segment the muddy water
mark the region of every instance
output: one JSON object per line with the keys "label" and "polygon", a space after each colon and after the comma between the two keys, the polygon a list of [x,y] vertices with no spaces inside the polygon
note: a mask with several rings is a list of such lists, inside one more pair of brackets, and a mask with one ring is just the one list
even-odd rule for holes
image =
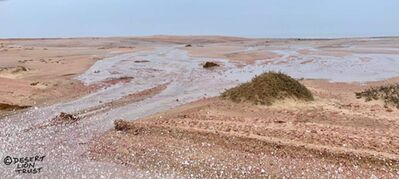
{"label": "muddy water", "polygon": [[[44,167],[42,172],[33,176],[44,177],[54,177],[59,175],[75,177],[90,176],[102,177],[151,176],[151,172],[134,170],[110,163],[95,162],[89,159],[86,154],[87,144],[92,137],[99,135],[112,128],[114,119],[128,119],[133,120],[189,102],[194,101],[200,98],[218,95],[223,90],[240,82],[226,77],[231,74],[229,70],[235,66],[225,60],[211,59],[219,61],[223,65],[217,70],[206,70],[201,66],[207,59],[191,58],[183,51],[176,48],[160,48],[154,51],[126,54],[103,60],[98,62],[78,78],[87,84],[100,83],[105,80],[122,77],[133,77],[132,82],[125,84],[119,84],[106,88],[77,100],[46,107],[33,109],[27,112],[4,118],[0,122],[0,133],[1,137],[0,156],[27,157],[38,155],[46,155],[45,162],[38,164]],[[133,94],[143,90],[152,88],[164,84],[169,84],[162,92],[150,98],[106,111],[99,111],[90,117],[81,119],[76,125],[37,127],[49,124],[51,119],[61,112],[73,113],[119,99],[129,94]],[[13,166],[0,165],[0,173],[5,173],[7,177],[17,176]]]}
{"label": "muddy water", "polygon": [[377,81],[399,76],[399,49],[392,49],[396,54],[363,53],[355,53],[345,56],[334,56],[312,55],[304,55],[297,52],[301,50],[307,50],[316,52],[322,50],[313,47],[295,46],[279,50],[271,51],[282,56],[271,61],[269,60],[261,60],[257,61],[256,65],[250,65],[240,69],[231,69],[233,79],[240,79],[240,81],[244,81],[256,75],[266,71],[280,71],[297,78],[316,79],[325,79],[334,82],[361,82]]}
{"label": "muddy water", "polygon": [[[0,156],[27,157],[38,155],[46,155],[45,160],[37,165],[43,168],[41,173],[32,176],[39,177],[54,177],[58,176],[81,177],[87,176],[102,177],[146,177],[155,175],[150,171],[144,171],[126,168],[109,162],[101,162],[90,160],[87,155],[87,145],[91,138],[102,134],[113,127],[113,120],[118,119],[126,119],[133,120],[172,108],[205,97],[215,96],[225,89],[249,80],[255,75],[271,70],[283,71],[296,77],[315,78],[324,78],[336,81],[370,81],[399,75],[397,70],[399,66],[399,57],[392,55],[366,54],[341,57],[299,56],[295,48],[276,52],[284,56],[271,63],[264,63],[260,60],[257,64],[239,68],[223,59],[211,59],[218,61],[223,66],[213,70],[202,69],[201,64],[210,59],[189,57],[186,52],[177,47],[161,47],[153,51],[140,52],[121,55],[99,61],[85,73],[77,78],[88,85],[99,83],[106,80],[123,77],[133,77],[132,81],[126,84],[119,84],[103,89],[74,101],[40,108],[34,108],[26,112],[7,117],[0,120]],[[61,112],[73,113],[98,106],[102,103],[108,103],[132,94],[167,83],[167,88],[155,95],[144,100],[105,110],[98,111],[88,117],[82,119],[76,124],[61,126],[33,127],[37,126],[45,126],[53,118]],[[15,166],[8,166],[0,164],[0,172],[4,178],[19,176],[25,177],[30,175],[16,175]],[[302,63],[308,60],[314,60],[310,63]],[[287,59],[291,56],[298,56],[294,58]]]}

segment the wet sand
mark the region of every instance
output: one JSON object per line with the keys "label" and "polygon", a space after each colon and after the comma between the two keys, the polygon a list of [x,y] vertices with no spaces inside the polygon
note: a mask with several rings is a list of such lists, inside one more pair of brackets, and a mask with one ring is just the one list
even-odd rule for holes
{"label": "wet sand", "polygon": [[[8,70],[2,77],[2,82],[8,88],[3,88],[0,97],[5,104],[27,105],[32,107],[3,116],[0,120],[1,156],[21,156],[46,155],[43,172],[34,176],[47,177],[65,176],[72,177],[92,176],[97,177],[155,177],[204,176],[277,176],[307,177],[328,176],[378,176],[393,177],[398,176],[397,139],[398,111],[389,112],[379,103],[368,103],[355,99],[354,92],[375,85],[398,82],[399,53],[398,38],[315,40],[253,39],[222,37],[185,37],[155,36],[157,37],[30,40],[1,40],[2,45],[0,67],[15,68],[21,65],[30,70]],[[317,98],[312,104],[284,103],[269,107],[238,105],[210,97],[218,96],[223,90],[247,81],[256,75],[269,70],[282,71],[296,78],[305,78],[302,82],[312,90]],[[113,121],[118,119],[137,121],[145,133],[117,132],[113,130]],[[74,124],[56,125],[51,121],[62,112],[78,115],[79,120]],[[300,173],[298,167],[306,163],[310,165],[321,162],[316,171]],[[18,176],[12,167],[0,165],[0,170],[8,177]],[[214,61],[222,66],[210,70],[201,68],[206,61]],[[270,150],[277,143],[280,147],[276,155],[260,152]],[[367,159],[357,161],[353,160],[352,149]],[[211,148],[200,147],[202,139],[215,146]],[[360,162],[358,174],[352,162]],[[267,157],[261,161],[252,161],[251,158]],[[207,161],[211,155],[220,162]],[[235,161],[228,160],[231,154],[237,156]],[[174,131],[170,134],[158,133],[163,130]],[[360,163],[369,163],[373,168],[368,168]],[[217,166],[215,170],[209,169],[210,164]],[[225,132],[226,126],[235,132]],[[315,151],[324,151],[319,155],[314,155]],[[199,158],[192,158],[194,154],[201,154]],[[45,83],[54,83],[50,89]],[[338,152],[341,157],[337,159],[334,152]],[[52,58],[61,60],[41,61]],[[189,108],[199,112],[182,110]],[[386,159],[391,165],[380,161]],[[248,165],[254,169],[241,168]],[[259,114],[255,119],[252,112]],[[132,147],[136,142],[142,145]],[[172,149],[165,146],[172,143]],[[298,163],[290,164],[291,159]],[[379,154],[377,158],[370,154]],[[343,168],[337,168],[342,162]],[[232,145],[238,142],[243,145]],[[267,168],[259,168],[263,164]],[[359,142],[354,140],[365,139]]]}

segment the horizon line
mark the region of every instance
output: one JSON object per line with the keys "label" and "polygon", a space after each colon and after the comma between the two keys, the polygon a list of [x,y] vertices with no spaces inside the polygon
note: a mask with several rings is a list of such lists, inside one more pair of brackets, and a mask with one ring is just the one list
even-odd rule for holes
{"label": "horizon line", "polygon": [[69,39],[81,39],[94,38],[92,39],[99,38],[142,38],[165,37],[188,37],[197,38],[202,37],[207,38],[211,37],[228,38],[238,38],[251,40],[251,39],[255,40],[256,39],[260,40],[263,39],[268,40],[266,39],[273,40],[328,40],[351,39],[359,39],[368,38],[372,39],[379,38],[399,38],[399,35],[395,35],[369,36],[356,36],[334,37],[251,37],[245,36],[223,35],[211,35],[213,34],[205,35],[181,35],[161,34],[156,34],[152,35],[142,35],[134,36],[136,35],[116,36],[118,35],[112,36],[106,36],[108,35],[100,36],[102,35],[96,36],[76,36],[54,37],[21,37],[1,38],[0,36],[0,40],[46,40]]}

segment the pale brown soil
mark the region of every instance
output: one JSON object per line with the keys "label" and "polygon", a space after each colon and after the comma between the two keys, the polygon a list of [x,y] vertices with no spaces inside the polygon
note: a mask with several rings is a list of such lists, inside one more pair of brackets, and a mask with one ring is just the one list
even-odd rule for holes
{"label": "pale brown soil", "polygon": [[[18,106],[35,106],[45,104],[51,104],[67,100],[73,99],[93,91],[93,87],[87,87],[79,81],[74,79],[93,65],[96,61],[123,53],[150,50],[162,45],[169,44],[201,44],[228,43],[247,40],[246,38],[215,36],[193,36],[189,37],[169,36],[150,36],[148,37],[135,37],[129,38],[125,37],[103,38],[66,38],[60,39],[56,38],[52,39],[0,39],[0,87],[0,103]],[[26,68],[26,71],[13,70],[21,67]]]}
{"label": "pale brown soil", "polygon": [[[356,99],[355,93],[372,86],[399,83],[399,77],[395,78],[363,84],[351,83],[332,83],[322,80],[306,80],[302,81],[312,92],[316,98],[314,102],[307,103],[290,100],[279,102],[271,106],[257,106],[249,104],[238,104],[218,98],[210,98],[201,100],[133,122],[125,123],[121,131],[109,130],[112,120],[102,116],[134,103],[145,101],[169,89],[167,84],[148,89],[143,89],[105,102],[101,99],[95,99],[95,104],[72,110],[71,114],[78,117],[70,122],[52,122],[52,118],[44,119],[36,119],[42,112],[45,116],[52,111],[31,110],[26,108],[66,102],[117,84],[129,83],[136,77],[110,78],[91,85],[86,85],[75,79],[99,60],[125,53],[151,50],[158,54],[157,47],[184,50],[191,57],[207,58],[210,62],[214,58],[223,58],[234,62],[239,67],[258,62],[265,63],[286,64],[303,56],[314,55],[320,57],[345,57],[358,53],[394,54],[399,56],[399,38],[374,39],[335,39],[331,40],[281,39],[251,39],[231,37],[214,37],[196,36],[186,37],[164,36],[153,36],[149,37],[113,38],[45,39],[14,39],[0,40],[0,118],[16,110],[17,115],[2,122],[5,145],[8,151],[20,148],[30,151],[40,151],[38,147],[29,147],[46,145],[49,150],[49,157],[53,157],[52,167],[63,169],[50,171],[50,176],[58,176],[60,171],[65,170],[80,176],[90,171],[93,177],[103,175],[93,170],[95,165],[87,165],[76,159],[86,158],[82,153],[86,152],[93,162],[120,165],[124,168],[135,169],[157,176],[171,176],[193,178],[264,178],[268,176],[295,178],[370,178],[375,176],[381,178],[399,178],[399,110],[384,107],[383,102],[374,101],[366,103],[363,99]],[[144,117],[154,111],[150,105],[144,108],[140,106],[131,110]],[[300,46],[294,55],[283,56],[273,50],[289,50]],[[151,64],[151,59],[131,59],[136,65]],[[18,113],[26,110],[33,115],[28,118],[18,118]],[[94,168],[109,173],[115,168],[101,168]],[[314,63],[313,58],[300,63],[305,65]],[[181,80],[177,72],[170,80]],[[92,139],[91,143],[68,142],[81,140],[87,141]],[[184,86],[175,93],[186,93]],[[184,100],[176,98],[176,104],[183,104]],[[365,64],[372,57],[362,57]],[[62,155],[64,162],[56,162]],[[171,96],[161,96],[160,100],[166,98]],[[222,66],[217,70],[223,70],[226,66]],[[64,159],[74,157],[73,161]],[[30,133],[38,132],[36,136]]]}
{"label": "pale brown soil", "polygon": [[[340,57],[350,55],[355,52],[360,53],[372,53],[399,54],[396,49],[399,48],[397,44],[398,38],[390,38],[374,40],[366,39],[339,39],[327,40],[265,39],[253,39],[234,37],[212,36],[151,36],[147,37],[94,38],[36,39],[0,39],[0,86],[0,103],[21,106],[32,106],[45,103],[49,104],[74,98],[87,94],[90,90],[74,78],[85,71],[98,60],[122,53],[149,50],[161,45],[182,45],[181,49],[186,50],[191,57],[225,58],[243,65],[253,63],[259,60],[267,60],[272,61],[282,56],[272,50],[283,50],[296,45],[313,46],[323,50],[319,51],[299,50],[299,55],[315,55]],[[21,67],[26,68],[28,71],[11,71]],[[183,47],[188,43],[192,47]],[[259,47],[265,48],[261,50],[255,50]],[[281,64],[288,63],[281,60]],[[12,70],[3,70],[5,67]],[[353,47],[348,50],[347,46]]]}
{"label": "pale brown soil", "polygon": [[250,39],[238,37],[218,36],[179,36],[159,35],[154,35],[156,36],[136,37],[134,39],[147,41],[152,42],[156,42],[180,44],[189,45],[187,44],[194,45],[210,44],[217,43],[224,43],[239,42],[248,40]]}
{"label": "pale brown soil", "polygon": [[277,54],[270,51],[247,51],[245,46],[241,45],[237,45],[237,46],[230,44],[214,44],[212,45],[199,46],[195,46],[188,48],[184,48],[184,50],[187,50],[192,57],[202,57],[221,58],[228,59],[234,62],[248,64],[252,64],[258,60],[271,60],[276,58],[281,57],[281,56]]}
{"label": "pale brown soil", "polygon": [[355,98],[354,92],[375,84],[369,84],[365,86],[343,83],[331,83],[319,80],[308,80],[302,82],[310,88],[317,98],[314,102],[306,103],[289,100],[270,106],[256,106],[249,104],[238,104],[217,98],[205,99],[144,119],[130,123],[121,131],[111,130],[91,143],[90,155],[96,160],[115,162],[131,167],[166,174],[172,173],[191,178],[218,178],[243,177],[259,178],[270,176],[295,178],[299,177],[314,178],[334,178],[338,177],[351,178],[355,177],[368,178],[374,176],[385,178],[394,178],[399,176],[399,115],[399,111],[387,112],[382,103],[366,103]]}
{"label": "pale brown soil", "polygon": [[[218,42],[209,44],[192,42],[192,47],[188,48],[184,48],[192,57],[203,57],[226,58],[235,62],[247,64],[253,63],[257,60],[272,60],[281,57],[280,55],[273,52],[273,50],[282,50],[287,49],[292,46],[312,46],[317,48],[320,50],[298,50],[298,55],[311,55],[322,56],[343,57],[352,55],[354,53],[363,54],[361,53],[390,54],[397,55],[399,46],[397,44],[398,38],[395,37],[391,38],[385,38],[374,40],[357,38],[349,39],[304,39],[300,40],[292,39],[242,39],[234,41]],[[263,50],[249,49],[252,47],[263,47]]]}
{"label": "pale brown soil", "polygon": [[[94,64],[97,60],[123,53],[152,49],[140,44],[129,44],[127,40],[116,38],[91,38],[83,39],[28,39],[6,40],[0,40],[0,103],[16,106],[32,106],[47,105],[76,98],[89,93],[97,89],[102,85],[94,86],[86,86],[74,78],[83,73]],[[4,110],[0,110],[0,113],[4,113]]]}

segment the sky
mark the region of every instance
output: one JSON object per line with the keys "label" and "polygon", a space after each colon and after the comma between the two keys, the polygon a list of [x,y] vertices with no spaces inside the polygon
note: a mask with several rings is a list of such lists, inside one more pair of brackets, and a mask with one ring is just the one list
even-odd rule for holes
{"label": "sky", "polygon": [[133,36],[156,35],[160,34],[169,35],[218,35],[252,37],[279,38],[324,38],[347,37],[386,36],[399,36],[399,0],[0,0],[0,38],[22,38],[31,37],[35,38],[58,37]]}

